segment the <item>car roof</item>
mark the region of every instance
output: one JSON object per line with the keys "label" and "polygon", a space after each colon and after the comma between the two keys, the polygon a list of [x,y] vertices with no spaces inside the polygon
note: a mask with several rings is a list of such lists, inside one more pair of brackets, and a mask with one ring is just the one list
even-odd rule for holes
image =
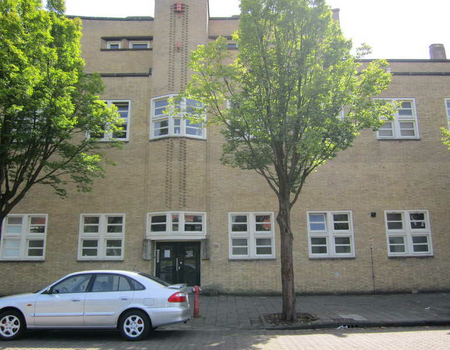
{"label": "car roof", "polygon": [[139,276],[139,273],[135,271],[117,270],[87,270],[83,271],[80,271],[71,273],[65,276],[77,275],[77,274],[96,273],[114,273],[126,275],[131,277],[131,276],[135,277]]}

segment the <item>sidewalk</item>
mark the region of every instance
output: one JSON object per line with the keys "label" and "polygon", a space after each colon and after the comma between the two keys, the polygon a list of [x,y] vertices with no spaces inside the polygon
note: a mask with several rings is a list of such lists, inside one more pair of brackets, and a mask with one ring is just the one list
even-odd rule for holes
{"label": "sidewalk", "polygon": [[[401,294],[379,295],[309,296],[297,296],[297,312],[313,314],[318,320],[295,329],[371,327],[450,325],[450,293],[431,293],[429,294]],[[261,315],[273,313],[281,313],[282,297],[260,296],[200,296],[200,317],[193,319],[189,323],[164,327],[172,329],[215,329],[219,328],[244,329],[276,329],[262,319]],[[194,296],[190,294],[190,300],[193,305]]]}

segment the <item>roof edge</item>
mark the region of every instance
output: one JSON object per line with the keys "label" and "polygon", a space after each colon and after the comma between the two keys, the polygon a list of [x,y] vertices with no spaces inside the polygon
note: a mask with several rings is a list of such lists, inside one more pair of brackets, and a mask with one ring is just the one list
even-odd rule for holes
{"label": "roof edge", "polygon": [[149,16],[139,16],[119,17],[101,17],[89,16],[85,16],[67,15],[67,17],[72,19],[75,18],[79,18],[83,20],[100,20],[121,21],[153,21],[154,19],[153,17]]}

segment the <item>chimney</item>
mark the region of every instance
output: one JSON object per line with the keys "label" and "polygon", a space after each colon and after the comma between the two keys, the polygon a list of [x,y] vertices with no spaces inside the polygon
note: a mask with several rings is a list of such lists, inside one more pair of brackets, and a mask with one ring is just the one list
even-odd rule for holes
{"label": "chimney", "polygon": [[446,59],[446,55],[445,48],[443,44],[433,44],[429,46],[430,58],[432,60],[444,60]]}
{"label": "chimney", "polygon": [[339,16],[340,9],[336,8],[338,9],[332,9],[332,18],[337,21],[339,22],[340,19]]}

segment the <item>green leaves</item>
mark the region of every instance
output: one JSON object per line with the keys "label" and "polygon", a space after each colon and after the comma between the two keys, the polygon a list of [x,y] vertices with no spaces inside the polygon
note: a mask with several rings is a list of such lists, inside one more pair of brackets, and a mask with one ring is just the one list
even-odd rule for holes
{"label": "green leaves", "polygon": [[97,150],[102,146],[118,146],[115,142],[100,144],[93,138],[85,138],[90,132],[102,132],[106,126],[113,130],[120,130],[119,116],[115,107],[110,108],[97,97],[104,90],[99,75],[86,76],[83,72],[84,61],[81,56],[81,22],[77,19],[71,20],[64,16],[64,2],[60,0],[47,1],[48,12],[41,8],[41,2],[36,0],[6,0],[0,2],[0,202],[0,217],[6,215],[24,196],[32,186],[39,183],[53,186],[59,195],[67,195],[64,186],[72,181],[84,192],[92,187],[92,177],[103,176],[103,170],[100,164],[101,157]]}
{"label": "green leaves", "polygon": [[[362,128],[376,129],[382,125],[381,117],[389,119],[396,109],[391,105],[383,104],[372,98],[388,87],[391,78],[385,61],[373,61],[363,70],[357,60],[370,50],[366,45],[360,49],[356,58],[351,55],[351,41],[345,39],[329,8],[323,0],[242,0],[239,31],[234,36],[239,48],[238,58],[232,62],[230,53],[226,51],[226,41],[223,37],[198,49],[192,54],[190,67],[195,73],[183,96],[197,100],[207,106],[209,123],[220,123],[224,125],[223,132],[225,139],[223,163],[246,169],[252,169],[263,175],[279,197],[286,186],[294,196],[291,205],[295,203],[307,176],[327,160],[336,156],[337,152],[351,146],[354,139]],[[345,110],[345,116],[341,117],[341,110]]]}

